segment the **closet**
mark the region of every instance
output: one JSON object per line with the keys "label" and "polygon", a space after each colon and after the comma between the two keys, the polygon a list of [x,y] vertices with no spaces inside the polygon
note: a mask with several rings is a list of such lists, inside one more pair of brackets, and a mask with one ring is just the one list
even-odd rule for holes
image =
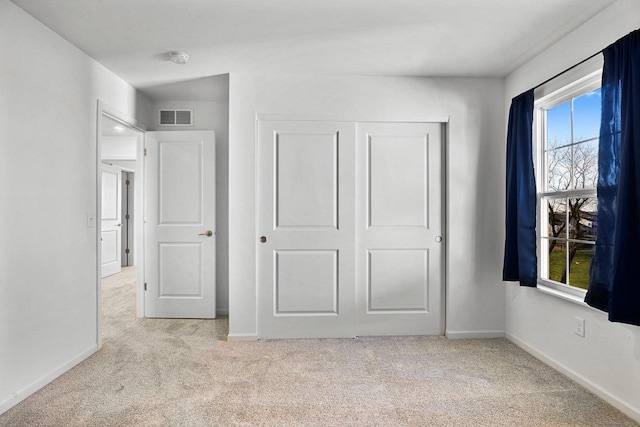
{"label": "closet", "polygon": [[257,121],[257,244],[258,333],[260,338],[281,338],[344,337],[390,335],[435,335],[444,333],[444,257],[444,168],[443,163],[444,125],[440,123],[416,123],[316,121]]}

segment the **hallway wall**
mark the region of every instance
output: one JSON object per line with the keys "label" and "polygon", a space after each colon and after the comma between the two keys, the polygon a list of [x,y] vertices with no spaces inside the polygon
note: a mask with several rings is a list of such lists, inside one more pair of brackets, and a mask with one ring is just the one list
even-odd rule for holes
{"label": "hallway wall", "polygon": [[4,411],[93,353],[97,346],[96,323],[96,227],[88,227],[87,216],[96,216],[96,120],[98,99],[126,115],[144,117],[150,103],[132,87],[9,1],[0,0],[0,143],[0,412]]}

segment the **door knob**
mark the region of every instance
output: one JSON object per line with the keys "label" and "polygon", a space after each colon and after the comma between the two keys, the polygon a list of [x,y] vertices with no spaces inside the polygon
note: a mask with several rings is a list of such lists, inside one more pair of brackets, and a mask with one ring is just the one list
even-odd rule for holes
{"label": "door knob", "polygon": [[260,242],[262,243],[266,243],[267,241],[267,240],[266,236],[261,236],[260,238]]}
{"label": "door knob", "polygon": [[200,236],[205,236],[210,237],[214,234],[213,233],[211,230],[207,230],[205,233],[201,233],[197,235]]}
{"label": "door knob", "polygon": [[116,225],[119,227],[123,226],[122,225],[121,223]]}
{"label": "door knob", "polygon": [[439,243],[442,241],[442,237],[440,236],[436,236],[435,239],[436,242]]}

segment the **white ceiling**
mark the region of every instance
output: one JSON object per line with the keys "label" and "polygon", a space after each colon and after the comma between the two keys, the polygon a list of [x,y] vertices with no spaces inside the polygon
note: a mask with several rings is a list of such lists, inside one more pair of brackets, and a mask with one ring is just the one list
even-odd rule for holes
{"label": "white ceiling", "polygon": [[[196,81],[193,87],[207,87],[206,77],[228,73],[329,74],[423,76],[505,76],[616,0],[288,0],[11,0],[16,4],[127,81],[155,99],[176,95],[171,89],[177,82]],[[182,67],[169,62],[167,51],[186,51],[191,57],[190,62]]]}

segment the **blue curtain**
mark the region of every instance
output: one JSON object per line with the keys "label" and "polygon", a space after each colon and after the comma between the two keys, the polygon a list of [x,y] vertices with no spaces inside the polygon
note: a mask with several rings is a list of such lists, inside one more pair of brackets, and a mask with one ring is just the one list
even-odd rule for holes
{"label": "blue curtain", "polygon": [[534,93],[532,89],[514,98],[510,107],[507,138],[506,215],[506,233],[503,275],[503,281],[519,281],[522,286],[536,287],[537,283],[536,224],[536,188],[532,152],[533,143],[532,138],[532,131],[534,100]]}
{"label": "blue curtain", "polygon": [[604,50],[604,63],[602,83],[602,113],[599,148],[598,211],[598,234],[594,258],[591,267],[590,285],[585,301],[590,305],[609,313],[609,320],[640,325],[640,29],[619,40]]}

